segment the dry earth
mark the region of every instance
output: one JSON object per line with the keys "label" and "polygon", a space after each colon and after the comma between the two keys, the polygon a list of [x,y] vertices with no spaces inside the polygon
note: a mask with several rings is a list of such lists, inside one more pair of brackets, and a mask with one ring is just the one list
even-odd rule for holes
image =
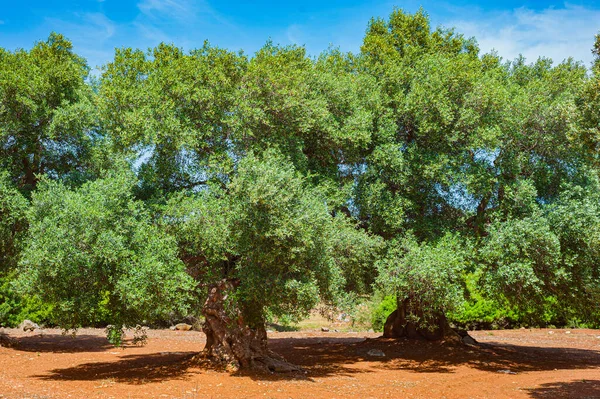
{"label": "dry earth", "polygon": [[[204,336],[197,331],[150,330],[148,344],[143,347],[133,346],[130,340],[124,349],[110,347],[100,329],[82,329],[75,338],[61,335],[60,330],[47,330],[30,333],[5,329],[18,345],[13,348],[0,348],[0,398],[247,398],[586,398],[600,398],[600,330],[545,330],[478,331],[471,334],[483,344],[479,347],[453,347],[436,343],[383,340],[377,333],[297,332],[270,333],[270,346],[292,362],[301,365],[305,374],[283,375],[244,373],[232,375],[200,365],[191,358],[204,346]],[[384,351],[385,357],[375,357],[367,353],[374,349]]]}

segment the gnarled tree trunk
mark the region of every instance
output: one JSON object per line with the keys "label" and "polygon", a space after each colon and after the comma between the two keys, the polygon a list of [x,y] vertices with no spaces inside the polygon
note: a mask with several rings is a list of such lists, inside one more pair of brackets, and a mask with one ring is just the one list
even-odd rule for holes
{"label": "gnarled tree trunk", "polygon": [[404,337],[412,339],[423,339],[431,341],[442,340],[454,342],[461,342],[471,344],[477,343],[465,332],[454,331],[449,324],[444,314],[441,313],[431,316],[427,323],[431,328],[420,327],[413,321],[411,316],[415,316],[420,319],[424,319],[424,313],[413,305],[413,307],[408,299],[398,301],[397,309],[389,315],[384,326],[384,332],[383,336],[387,338],[399,338]]}
{"label": "gnarled tree trunk", "polygon": [[233,371],[240,369],[261,369],[273,372],[286,372],[299,371],[299,368],[287,362],[279,355],[269,349],[267,343],[267,335],[264,325],[253,329],[247,325],[240,309],[237,305],[228,300],[230,294],[236,289],[237,282],[229,280],[222,280],[210,286],[208,296],[202,310],[205,320],[203,328],[207,341],[203,353],[204,357],[226,364],[228,370]]}

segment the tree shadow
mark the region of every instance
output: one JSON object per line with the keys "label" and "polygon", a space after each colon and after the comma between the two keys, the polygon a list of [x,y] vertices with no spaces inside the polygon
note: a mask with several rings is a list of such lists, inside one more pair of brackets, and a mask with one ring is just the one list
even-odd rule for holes
{"label": "tree shadow", "polygon": [[[483,371],[498,373],[517,373],[535,371],[545,371],[557,369],[577,369],[600,368],[600,350],[509,345],[498,343],[488,343],[475,346],[466,346],[459,344],[445,344],[437,342],[377,338],[373,339],[341,338],[328,339],[318,338],[290,339],[271,339],[271,347],[289,361],[302,367],[306,372],[307,378],[335,375],[349,375],[359,373],[374,372],[378,369],[406,370],[418,373],[452,373],[459,366],[465,365]],[[382,357],[373,356],[373,350],[380,350],[386,355]],[[354,367],[358,362],[369,362],[368,366]],[[285,378],[277,375],[276,379]]]}
{"label": "tree shadow", "polygon": [[577,369],[600,368],[600,352],[595,350],[588,350],[572,348],[543,347],[497,344],[481,344],[476,347],[470,347],[434,344],[428,343],[422,353],[416,353],[409,349],[386,367],[410,370],[416,372],[452,372],[457,366],[462,365],[488,372],[515,373],[538,371],[547,371],[557,369]]}
{"label": "tree shadow", "polygon": [[361,349],[354,352],[355,345],[365,341],[365,338],[353,337],[330,337],[310,337],[306,338],[269,338],[269,348],[283,356],[289,362],[302,368],[303,372],[297,373],[275,373],[240,370],[234,376],[244,376],[256,380],[278,381],[283,380],[300,380],[313,381],[314,378],[327,376],[348,377],[354,374],[374,372],[374,370],[353,368],[348,366],[364,360],[369,349]]}
{"label": "tree shadow", "polygon": [[81,364],[73,367],[52,370],[47,374],[32,376],[41,380],[64,381],[86,381],[103,380],[138,385],[153,382],[178,379],[186,379],[193,375],[189,361],[198,352],[167,352],[165,353],[121,356],[118,361],[90,363]]}
{"label": "tree shadow", "polygon": [[[410,370],[415,372],[428,373],[450,373],[456,362],[463,363],[466,359],[457,359],[457,355],[461,352],[437,343],[432,343],[424,341],[414,341],[377,338],[373,339],[357,338],[312,338],[271,340],[271,347],[286,358],[290,362],[303,368],[307,379],[331,376],[350,376],[354,374],[375,372],[380,368]],[[270,375],[267,379],[277,379],[286,378],[286,375]],[[383,352],[384,356],[377,356],[377,351]],[[256,375],[255,378],[263,378],[263,375]],[[364,363],[359,367],[354,366],[359,363]]]}
{"label": "tree shadow", "polygon": [[[349,377],[361,373],[372,373],[382,369],[410,371],[416,373],[453,373],[457,367],[464,366],[493,373],[515,373],[561,369],[579,369],[600,368],[600,352],[596,350],[511,345],[502,343],[487,343],[476,346],[453,345],[434,342],[382,338],[368,339],[360,337],[274,337],[269,340],[270,348],[285,357],[287,361],[302,367],[305,373],[277,374],[242,371],[234,375],[250,377],[255,380],[311,380],[321,377]],[[193,358],[198,352],[159,353],[121,356],[114,361],[99,363],[86,363],[67,368],[51,370],[49,373],[35,377],[46,380],[111,380],[133,384],[140,384],[171,379],[185,379],[210,367],[209,363],[200,363]],[[56,335],[51,342],[46,342],[39,337],[30,343],[26,339],[24,345],[31,345],[26,350],[55,352],[66,351],[101,351],[111,347],[103,338],[96,336],[61,337],[57,348]],[[541,389],[534,392],[540,397],[551,397],[542,395],[548,392]],[[548,386],[546,390],[560,390],[560,386]],[[384,352],[384,356],[377,356],[378,351]],[[597,390],[597,382],[591,387]]]}
{"label": "tree shadow", "polygon": [[[117,349],[104,336],[81,334],[74,336],[70,334],[63,335],[59,334],[35,334],[37,335],[24,336],[11,338],[14,349],[27,352],[56,353],[100,352]],[[126,341],[122,347],[132,346],[132,342]]]}
{"label": "tree shadow", "polygon": [[578,380],[580,381],[556,382],[543,384],[537,388],[531,388],[527,390],[532,399],[550,399],[559,398],[596,399],[600,398],[600,380]]}

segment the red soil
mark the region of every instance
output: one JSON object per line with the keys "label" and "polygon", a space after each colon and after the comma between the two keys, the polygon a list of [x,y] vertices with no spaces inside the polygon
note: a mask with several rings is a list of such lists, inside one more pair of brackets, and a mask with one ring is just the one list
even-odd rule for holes
{"label": "red soil", "polygon": [[[235,375],[201,366],[191,358],[205,345],[203,333],[162,330],[150,330],[148,345],[139,348],[130,344],[123,349],[111,347],[99,329],[81,329],[76,338],[61,335],[59,330],[46,330],[42,333],[26,333],[16,330],[4,330],[18,345],[13,348],[0,348],[0,398],[248,398],[429,398],[600,398],[600,330],[537,330],[479,331],[471,334],[483,345],[479,347],[454,347],[437,343],[398,341],[376,338],[381,334],[320,332],[270,333],[270,346],[290,361],[303,367],[305,374],[283,375],[242,372]],[[383,350],[385,357],[375,357],[368,354],[371,349]]]}

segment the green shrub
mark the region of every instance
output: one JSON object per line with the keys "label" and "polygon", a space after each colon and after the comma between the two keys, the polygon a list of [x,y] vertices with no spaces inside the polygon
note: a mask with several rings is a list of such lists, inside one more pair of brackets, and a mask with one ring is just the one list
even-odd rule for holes
{"label": "green shrub", "polygon": [[0,326],[9,327],[17,327],[23,320],[28,319],[36,323],[44,325],[52,325],[51,318],[52,308],[49,304],[44,304],[38,296],[23,296],[16,292],[12,285],[14,274],[0,278]]}
{"label": "green shrub", "polygon": [[486,298],[480,290],[478,285],[480,276],[479,272],[474,273],[465,273],[463,277],[467,296],[467,300],[459,307],[454,311],[447,315],[449,320],[454,324],[466,329],[503,327],[515,322],[519,316],[506,306],[502,306],[497,300]]}
{"label": "green shrub", "polygon": [[[596,328],[600,326],[598,322],[600,318],[598,314],[588,319],[584,319],[573,309],[560,303],[555,297],[549,296],[544,298],[541,309],[520,309],[510,306],[500,297],[488,298],[478,285],[480,275],[476,272],[463,275],[466,288],[467,300],[454,311],[447,314],[449,321],[457,327],[468,329],[493,329],[502,328],[531,327]],[[376,331],[382,331],[387,318],[396,308],[396,296],[384,296],[377,292],[372,298],[370,305],[372,328]]]}
{"label": "green shrub", "polygon": [[374,301],[371,322],[373,330],[378,331],[383,331],[384,326],[387,318],[397,307],[397,301],[395,295],[389,295],[385,296],[378,301]]}
{"label": "green shrub", "polygon": [[577,311],[562,303],[555,296],[547,296],[543,298],[541,305],[534,308],[520,308],[508,305],[508,301],[504,300],[501,296],[492,298],[487,297],[478,285],[479,273],[467,273],[464,278],[468,299],[457,309],[448,315],[449,320],[457,326],[468,329],[484,329],[524,327],[579,327],[598,326],[598,317],[595,316],[589,319],[583,319],[577,316]]}

